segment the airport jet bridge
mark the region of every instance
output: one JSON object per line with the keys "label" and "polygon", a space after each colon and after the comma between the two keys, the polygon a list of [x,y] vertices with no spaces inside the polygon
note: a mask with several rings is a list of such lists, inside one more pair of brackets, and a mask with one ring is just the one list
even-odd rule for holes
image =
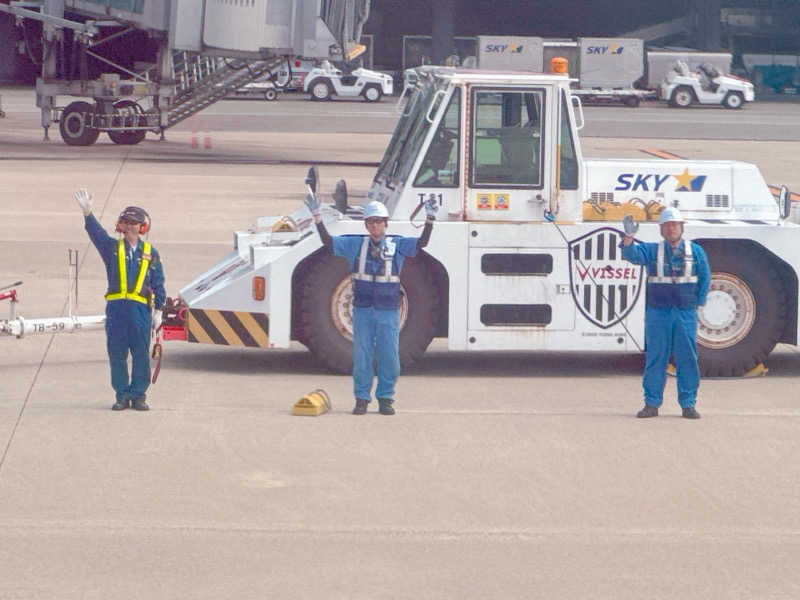
{"label": "airport jet bridge", "polygon": [[[369,11],[370,0],[147,0],[14,0],[9,4],[0,4],[0,11],[15,15],[20,26],[25,18],[42,22],[41,75],[36,82],[36,96],[46,140],[51,123],[58,122],[62,138],[68,145],[91,146],[103,131],[117,144],[137,144],[149,132],[160,133],[253,80],[266,76],[276,79],[278,68],[287,61],[291,81],[291,56],[348,61],[365,50],[358,42]],[[107,51],[114,45],[126,53],[126,35],[144,29],[159,47],[153,62],[134,72],[108,58],[116,53]],[[87,64],[90,59],[104,63],[110,70],[96,79],[89,79]],[[82,99],[59,106],[59,96],[78,97]]]}

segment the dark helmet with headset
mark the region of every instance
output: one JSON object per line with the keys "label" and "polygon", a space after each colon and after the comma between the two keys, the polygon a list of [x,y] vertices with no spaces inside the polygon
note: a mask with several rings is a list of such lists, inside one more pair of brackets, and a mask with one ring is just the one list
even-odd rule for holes
{"label": "dark helmet with headset", "polygon": [[134,206],[128,206],[120,214],[117,220],[116,227],[116,232],[121,232],[121,228],[120,224],[123,222],[136,223],[140,225],[139,230],[139,234],[145,234],[149,231],[151,224],[150,218],[147,212],[142,208]]}

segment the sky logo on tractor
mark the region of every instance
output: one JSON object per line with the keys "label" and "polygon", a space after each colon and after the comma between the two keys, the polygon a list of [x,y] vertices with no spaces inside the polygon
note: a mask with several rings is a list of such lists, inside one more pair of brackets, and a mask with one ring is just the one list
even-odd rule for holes
{"label": "sky logo on tractor", "polygon": [[698,192],[702,191],[707,177],[706,175],[693,175],[689,173],[688,168],[685,168],[683,172],[679,174],[635,173],[624,173],[619,175],[617,179],[617,185],[613,190],[618,191],[660,191],[664,183],[672,177],[677,181],[676,186],[674,191],[685,191]]}
{"label": "sky logo on tractor", "polygon": [[643,266],[631,264],[623,260],[618,245],[623,235],[622,231],[608,227],[604,227],[590,232],[569,242],[570,289],[573,300],[583,316],[595,325],[603,329],[607,329],[617,324],[629,314],[635,305],[641,292],[643,277]]}
{"label": "sky logo on tractor", "polygon": [[624,46],[616,45],[611,45],[609,46],[588,46],[586,52],[588,54],[602,55],[609,54],[614,54],[618,55],[623,53]]}

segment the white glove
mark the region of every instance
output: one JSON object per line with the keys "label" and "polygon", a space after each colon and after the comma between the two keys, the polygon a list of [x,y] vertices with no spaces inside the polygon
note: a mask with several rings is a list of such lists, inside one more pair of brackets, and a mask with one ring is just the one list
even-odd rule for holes
{"label": "white glove", "polygon": [[88,216],[92,211],[92,196],[90,192],[85,188],[81,188],[80,190],[74,193],[74,198],[81,208],[83,212],[84,216]]}
{"label": "white glove", "polygon": [[304,199],[305,206],[306,205],[311,213],[315,216],[320,214],[320,203],[315,194],[307,193]]}
{"label": "white glove", "polygon": [[623,226],[626,236],[632,236],[638,231],[639,227],[638,222],[635,222],[632,215],[625,215],[623,219]]}
{"label": "white glove", "polygon": [[153,331],[157,332],[161,328],[162,324],[163,316],[163,311],[159,309],[153,310],[152,321],[152,327]]}
{"label": "white glove", "polygon": [[430,196],[426,201],[424,206],[425,208],[427,218],[432,220],[435,219],[437,213],[439,208],[438,202],[434,196]]}

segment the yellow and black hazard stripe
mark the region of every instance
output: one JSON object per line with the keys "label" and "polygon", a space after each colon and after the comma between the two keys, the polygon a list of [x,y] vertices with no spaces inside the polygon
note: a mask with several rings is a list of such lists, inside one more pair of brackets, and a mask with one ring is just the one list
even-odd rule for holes
{"label": "yellow and black hazard stripe", "polygon": [[252,347],[268,347],[269,320],[267,314],[233,311],[190,309],[187,318],[187,338],[189,342]]}

